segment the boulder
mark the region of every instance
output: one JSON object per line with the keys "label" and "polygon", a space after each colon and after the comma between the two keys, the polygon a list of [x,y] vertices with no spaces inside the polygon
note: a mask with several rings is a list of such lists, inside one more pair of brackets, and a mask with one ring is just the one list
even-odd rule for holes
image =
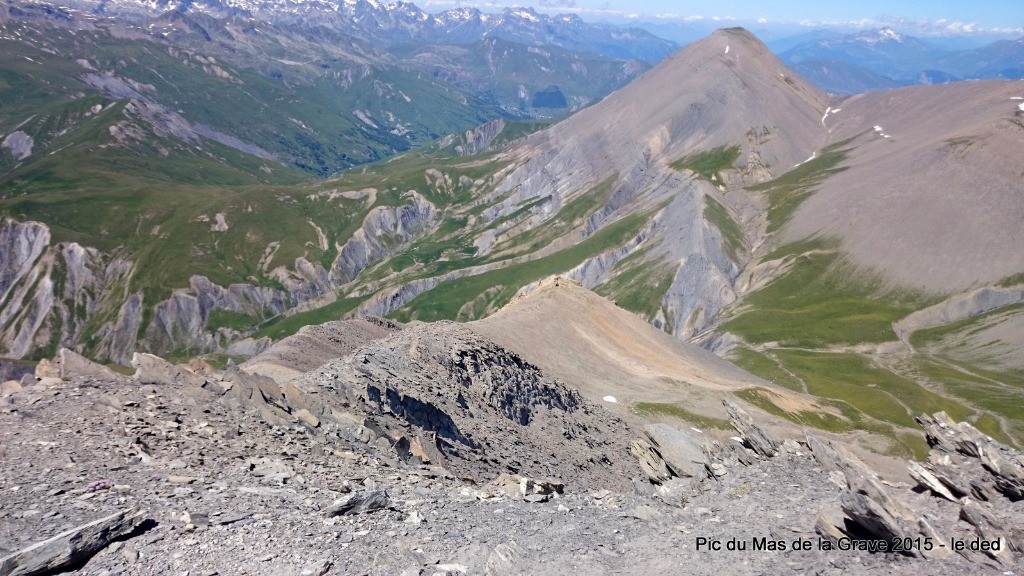
{"label": "boulder", "polygon": [[19,382],[14,380],[4,381],[0,386],[0,397],[5,397],[16,393],[22,391],[23,388]]}
{"label": "boulder", "polygon": [[[915,530],[908,526],[907,522],[883,504],[864,494],[850,491],[845,491],[840,498],[841,508],[847,517],[865,532],[866,536],[870,539],[880,539],[891,542],[897,539],[912,538],[916,535]],[[903,553],[907,555],[916,555],[916,551],[910,550]]]}
{"label": "boulder", "polygon": [[944,412],[939,412],[930,416],[922,415],[915,419],[925,432],[927,441],[932,448],[949,453],[957,453],[976,458],[980,457],[982,448],[994,442],[967,422],[956,423]]}
{"label": "boulder", "polygon": [[644,427],[644,432],[658,452],[670,471],[678,477],[687,478],[703,478],[707,476],[707,469],[708,463],[702,441],[686,431],[665,424],[659,423],[650,425]]}
{"label": "boulder", "polygon": [[690,481],[686,481],[679,478],[673,478],[655,487],[655,494],[658,499],[671,506],[681,508],[685,507],[693,491],[692,485]]}
{"label": "boulder", "polygon": [[516,541],[512,540],[511,541],[497,545],[487,559],[485,566],[485,576],[511,576],[526,573],[523,553],[521,548]]}
{"label": "boulder", "polygon": [[774,456],[778,451],[778,443],[753,422],[752,418],[736,404],[727,399],[723,399],[731,424],[743,440],[746,446],[759,455],[768,458]]}
{"label": "boulder", "polygon": [[135,353],[130,363],[136,370],[133,378],[141,384],[170,385],[185,385],[197,387],[203,387],[207,382],[206,378],[184,367],[176,366],[157,356],[144,353]]}
{"label": "boulder", "polygon": [[815,524],[815,529],[818,534],[836,544],[841,539],[847,537],[843,530],[845,526],[844,513],[837,507],[821,511],[818,515]]}
{"label": "boulder", "polygon": [[1001,560],[1009,556],[1009,543],[1002,525],[978,503],[966,497],[961,507],[960,518],[975,527],[975,531],[980,540],[991,542],[999,541],[999,550],[983,550],[988,555],[995,560]]}
{"label": "boulder", "polygon": [[957,499],[949,490],[933,473],[917,462],[911,461],[908,465],[908,470],[910,475],[918,484],[918,485],[931,491],[938,496],[942,497],[950,501],[956,502]]}
{"label": "boulder", "polygon": [[316,428],[320,426],[320,420],[307,409],[302,409],[295,412],[295,417],[312,428]]}
{"label": "boulder", "polygon": [[329,517],[334,516],[363,514],[377,511],[388,508],[390,504],[390,498],[386,491],[380,490],[370,490],[372,491],[356,492],[347,495],[337,500],[324,510],[324,514]]}
{"label": "boulder", "polygon": [[931,524],[926,518],[922,517],[918,523],[919,532],[923,538],[930,538],[934,545],[930,550],[922,548],[921,553],[924,557],[930,560],[939,560],[947,558],[953,554],[949,547],[945,545],[938,545],[944,542],[942,538]]}
{"label": "boulder", "polygon": [[76,376],[104,380],[110,380],[120,377],[114,372],[105,366],[99,364],[73,351],[66,348],[61,348],[57,353],[59,377],[66,379]]}
{"label": "boulder", "polygon": [[630,445],[630,453],[637,459],[643,473],[654,483],[659,484],[667,481],[673,477],[664,460],[655,448],[647,442],[643,440],[635,440]]}
{"label": "boulder", "polygon": [[143,513],[132,510],[125,510],[71,529],[0,559],[0,573],[9,576],[25,576],[51,573],[84,561],[116,539],[131,532],[144,521]]}
{"label": "boulder", "polygon": [[525,498],[533,496],[544,496],[549,497],[558,494],[564,493],[564,484],[558,481],[549,479],[541,480],[525,477],[520,477],[519,482],[519,494]]}
{"label": "boulder", "polygon": [[34,375],[36,379],[49,378],[60,378],[60,369],[54,362],[42,358],[36,366]]}

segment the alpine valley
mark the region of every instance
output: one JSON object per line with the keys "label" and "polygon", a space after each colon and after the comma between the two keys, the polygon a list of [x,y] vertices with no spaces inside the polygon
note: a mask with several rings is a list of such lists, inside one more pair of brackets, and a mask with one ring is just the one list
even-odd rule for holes
{"label": "alpine valley", "polygon": [[[0,489],[17,495],[0,513],[0,574],[42,560],[22,549],[41,537],[82,541],[83,535],[33,530],[33,492],[55,504],[79,493],[27,486],[43,467],[69,482],[145,473],[168,483],[124,490],[152,515],[125,515],[115,480],[68,516],[74,526],[106,513],[107,531],[128,542],[123,560],[102,542],[80,561],[94,573],[374,573],[848,573],[967,574],[1024,568],[1024,184],[1024,80],[994,79],[909,86],[849,95],[829,94],[805,79],[744,28],[724,28],[681,49],[647,32],[514,8],[493,15],[466,8],[429,15],[410,3],[283,1],[146,2],[77,0],[60,5],[3,0],[0,24],[0,350],[5,382],[0,410]],[[828,540],[986,542],[989,547],[838,555],[790,547],[811,536]],[[738,535],[783,540],[789,555],[711,555],[693,543]],[[79,444],[69,464],[31,443],[69,425],[110,445]],[[783,57],[805,72],[846,44],[833,40],[790,47]],[[560,544],[565,525],[580,535]]]}

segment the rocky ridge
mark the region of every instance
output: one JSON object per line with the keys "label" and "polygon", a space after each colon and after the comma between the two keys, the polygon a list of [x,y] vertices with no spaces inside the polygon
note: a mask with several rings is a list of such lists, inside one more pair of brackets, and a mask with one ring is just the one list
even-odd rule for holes
{"label": "rocky ridge", "polygon": [[[926,464],[909,463],[909,477],[884,479],[829,439],[771,437],[747,408],[729,401],[734,439],[664,422],[640,427],[612,416],[503,349],[456,325],[414,325],[364,345],[296,380],[277,381],[233,367],[221,372],[200,361],[175,366],[153,355],[135,355],[135,376],[120,376],[67,350],[0,392],[0,491],[0,565],[5,573],[38,573],[18,566],[67,566],[87,574],[239,574],[381,574],[671,572],[867,574],[884,570],[907,574],[975,574],[980,567],[1009,571],[1022,568],[1020,479],[1024,456],[941,414],[919,418],[934,449]],[[60,543],[70,538],[82,544],[83,556],[65,555]],[[897,539],[913,542],[906,553],[876,549]]]}
{"label": "rocky ridge", "polygon": [[624,424],[582,398],[577,391],[544,377],[540,370],[506,350],[453,323],[417,324],[381,341],[359,348],[344,358],[327,363],[296,382],[295,387],[325,403],[353,406],[368,415],[377,434],[406,446],[413,460],[444,465],[460,476],[479,482],[505,472],[537,477],[554,477],[575,488],[604,482],[611,488],[622,488],[629,474],[621,438]]}

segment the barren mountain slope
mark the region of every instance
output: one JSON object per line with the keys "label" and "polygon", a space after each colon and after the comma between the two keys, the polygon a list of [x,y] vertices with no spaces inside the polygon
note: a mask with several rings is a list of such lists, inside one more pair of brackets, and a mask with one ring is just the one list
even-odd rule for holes
{"label": "barren mountain slope", "polygon": [[903,89],[856,96],[833,103],[820,121],[829,131],[829,144],[782,176],[748,191],[766,198],[768,225],[738,283],[740,298],[717,318],[715,329],[702,335],[702,341],[763,378],[834,402],[861,427],[890,428],[889,436],[920,454],[924,448],[907,436],[916,413],[943,409],[1012,445],[1024,424],[1024,375],[1020,368],[1019,312],[1024,293],[1024,187],[1018,152],[1024,144],[1024,82],[985,81]]}
{"label": "barren mountain slope", "polygon": [[[791,72],[750,33],[741,29],[725,29],[678,52],[626,87],[555,126],[534,134],[501,156],[514,163],[489,192],[476,199],[468,212],[470,229],[460,232],[475,247],[474,259],[496,263],[514,257],[537,260],[582,244],[600,245],[600,251],[585,258],[561,258],[561,269],[545,266],[546,274],[519,274],[493,281],[475,281],[442,282],[404,306],[400,318],[431,320],[452,316],[451,300],[474,300],[473,310],[458,310],[458,318],[474,319],[499,308],[523,285],[557,272],[618,301],[681,339],[704,329],[719,310],[734,300],[733,284],[748,250],[747,239],[737,223],[749,209],[747,197],[727,198],[725,183],[757,183],[778,175],[825,143],[827,134],[820,119],[826,107],[826,96]],[[407,277],[422,278],[421,270],[410,270]],[[391,278],[401,283],[402,273]]]}
{"label": "barren mountain slope", "polygon": [[299,332],[276,343],[267,350],[255,356],[240,366],[248,372],[269,377],[280,383],[292,380],[334,359],[347,354],[359,347],[384,337],[400,328],[390,321],[377,319],[355,319],[330,322],[318,325],[304,326]]}
{"label": "barren mountain slope", "polygon": [[791,240],[818,234],[842,237],[842,249],[855,257],[858,262],[879,270],[900,284],[935,292],[955,292],[995,282],[1024,270],[1024,168],[1020,162],[1024,138],[1024,100],[1024,82],[985,81],[910,88],[854,96],[835,106],[841,110],[826,117],[832,143],[853,138],[846,171],[829,177],[796,214],[787,235]]}
{"label": "barren mountain slope", "polygon": [[[845,417],[831,405],[755,376],[693,344],[681,342],[602,297],[571,282],[557,278],[540,284],[491,316],[468,324],[474,331],[506,347],[609,410],[632,422],[673,421],[700,427],[708,437],[725,439],[730,433],[722,400],[741,398],[757,406],[766,406],[759,398],[767,398],[786,413],[800,415],[808,421],[839,422]],[[892,470],[892,462],[883,457],[862,452],[886,444],[885,438],[863,430],[851,435],[835,435],[823,430],[818,433],[846,441],[879,469]],[[760,423],[775,434],[785,437],[798,436],[807,422],[794,423],[773,413],[757,411]]]}
{"label": "barren mountain slope", "polygon": [[703,349],[677,340],[603,298],[571,282],[557,279],[542,284],[523,295],[495,314],[470,324],[474,330],[516,352],[558,378],[579,388],[584,395],[596,401],[610,394],[623,403],[675,400],[685,396],[700,396],[699,392],[736,390],[742,387],[766,383]]}
{"label": "barren mountain slope", "polygon": [[[603,157],[614,161],[595,165],[598,180],[642,156],[645,161],[671,161],[695,150],[741,144],[743,152],[756,151],[775,174],[802,160],[825,139],[819,120],[827,102],[826,95],[795,74],[773,55],[764,44],[743,28],[722,29],[674,54],[646,74],[608,97],[604,101],[529,139],[529,145],[557,154],[552,158],[541,156],[524,169],[535,170],[539,161],[565,172],[580,153],[590,162]],[[752,130],[758,131],[758,141],[750,134]]]}

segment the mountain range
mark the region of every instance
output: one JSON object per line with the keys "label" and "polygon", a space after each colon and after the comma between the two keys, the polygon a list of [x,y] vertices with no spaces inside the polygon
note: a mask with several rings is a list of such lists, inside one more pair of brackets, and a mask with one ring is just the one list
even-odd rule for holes
{"label": "mountain range", "polygon": [[931,84],[989,78],[1024,79],[1024,39],[996,41],[985,46],[965,49],[955,49],[906,34],[902,34],[891,28],[886,27],[842,36],[829,35],[791,45],[790,41],[777,44],[782,60],[827,91],[843,94],[859,93],[868,90],[886,90],[900,85]]}
{"label": "mountain range", "polygon": [[[839,573],[976,574],[980,568],[1013,573],[1024,560],[1024,257],[1023,80],[952,80],[1007,69],[995,58],[974,62],[888,30],[796,43],[781,58],[746,28],[724,28],[670,53],[648,34],[514,9],[495,16],[464,9],[428,16],[413,5],[364,1],[183,4],[112,2],[62,6],[7,0],[0,23],[0,454],[0,574],[79,568],[89,572],[330,573]],[[730,539],[755,546],[743,557],[700,547]],[[828,548],[881,542],[910,547],[902,553]],[[973,49],[1014,56],[1014,43]],[[820,87],[841,80],[855,95]]]}
{"label": "mountain range", "polygon": [[[473,320],[489,316],[550,275],[561,275],[609,299],[679,340],[692,340],[785,389],[822,398],[821,413],[788,411],[758,392],[746,399],[796,421],[836,430],[871,429],[889,451],[917,451],[909,433],[913,412],[944,408],[1004,441],[1019,430],[1019,365],[1020,279],[1019,174],[1012,156],[1021,139],[1022,83],[999,80],[906,88],[845,98],[830,97],[787,67],[748,31],[728,28],[687,47],[611,95],[551,126],[495,120],[418,150],[322,180],[303,182],[273,162],[271,149],[247,149],[242,138],[182,119],[150,97],[158,74],[77,72],[105,90],[104,95],[73,99],[75,125],[91,136],[66,150],[54,144],[41,160],[33,143],[66,131],[67,112],[30,119],[3,139],[12,171],[3,203],[3,341],[9,357],[46,356],[63,345],[106,361],[127,362],[133,353],[251,355],[304,326],[343,316],[388,316],[401,321]],[[252,79],[197,53],[187,57],[228,88],[250,93]],[[184,176],[189,156],[220,167],[222,182]],[[154,172],[127,176],[121,166],[134,155],[136,164]],[[851,382],[844,387],[832,382],[836,365]],[[384,99],[396,89],[372,82]],[[365,107],[363,123],[383,120]],[[23,64],[48,54],[41,45]],[[314,129],[315,121],[287,120]],[[852,382],[872,382],[870,393]]]}
{"label": "mountain range", "polygon": [[[126,161],[149,166],[138,172],[184,182],[196,181],[179,161],[204,166],[202,180],[221,183],[291,181],[331,175],[351,166],[380,159],[493,119],[521,120],[558,117],[594,102],[648,69],[646,62],[560,48],[559,44],[585,43],[580,37],[611,32],[571,21],[558,28],[547,20],[484,18],[495,26],[466,35],[440,31],[431,34],[449,43],[416,41],[411,37],[382,41],[384,16],[414,9],[412,5],[388,6],[354,3],[328,23],[271,22],[237,14],[212,13],[185,7],[160,13],[152,6],[134,20],[110,16],[96,5],[89,11],[13,1],[3,13],[4,73],[8,99],[0,118],[6,132],[19,130],[32,138],[35,154],[26,159],[7,155],[0,163],[5,181],[17,180],[16,171],[48,171],[34,162],[65,164],[64,156],[119,122],[131,127],[112,149],[106,147],[96,167]],[[644,43],[623,33],[603,44],[611,51]],[[137,103],[126,111],[105,105],[128,97]],[[207,140],[214,151],[189,144]],[[246,165],[241,172],[231,166],[234,161]]]}
{"label": "mountain range", "polygon": [[572,14],[552,16],[541,14],[530,8],[507,8],[495,15],[469,7],[448,10],[430,15],[411,2],[384,3],[373,0],[348,0],[338,3],[307,0],[232,1],[194,2],[118,0],[73,0],[64,4],[95,17],[114,17],[139,22],[170,14],[199,15],[216,19],[237,18],[305,31],[327,30],[385,46],[400,44],[470,44],[489,38],[503,39],[529,45],[557,46],[575,51],[590,52],[621,59],[638,59],[654,63],[672,52],[678,46],[641,29],[591,24]]}

